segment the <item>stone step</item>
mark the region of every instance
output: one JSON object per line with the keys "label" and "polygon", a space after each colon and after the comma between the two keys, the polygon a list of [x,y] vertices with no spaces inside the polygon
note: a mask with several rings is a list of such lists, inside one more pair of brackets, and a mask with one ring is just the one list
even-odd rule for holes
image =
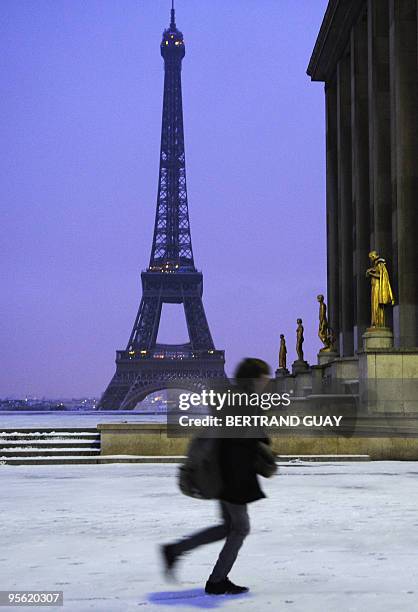
{"label": "stone step", "polygon": [[87,440],[72,438],[66,441],[58,440],[37,440],[33,441],[30,439],[9,440],[5,441],[0,438],[0,450],[10,449],[23,447],[27,450],[32,449],[43,449],[47,450],[51,448],[78,448],[82,449],[95,448],[100,448],[100,439]]}
{"label": "stone step", "polygon": [[184,459],[184,457],[175,456],[145,457],[132,456],[128,455],[106,456],[93,456],[91,457],[74,455],[74,456],[29,457],[9,457],[4,459],[0,458],[0,465],[56,465],[90,465],[116,463],[181,463]]}
{"label": "stone step", "polygon": [[24,433],[17,432],[9,433],[4,433],[0,432],[0,442],[26,440],[37,440],[54,441],[52,440],[69,441],[74,440],[95,441],[100,440],[100,435],[98,432],[94,433],[64,433],[60,434],[54,433],[44,433],[40,432]]}
{"label": "stone step", "polygon": [[55,448],[46,450],[44,449],[23,448],[13,449],[4,449],[0,448],[0,461],[6,457],[49,457],[72,456],[78,456],[82,457],[87,456],[96,456],[100,454],[100,448],[92,449],[83,449],[70,447],[65,449]]}
{"label": "stone step", "polygon": [[87,463],[100,455],[100,434],[96,428],[70,428],[20,428],[0,430],[0,463],[11,465],[52,464],[80,463]]}
{"label": "stone step", "polygon": [[[9,457],[5,459],[0,459],[0,463],[10,465],[44,465],[93,464],[128,463],[180,463],[184,461],[185,456],[148,456],[126,455],[108,455],[94,456],[90,457],[76,456],[22,457]],[[278,464],[283,463],[289,465],[296,465],[306,462],[322,462],[327,463],[357,461],[370,461],[370,455],[280,455],[277,459]]]}
{"label": "stone step", "polygon": [[46,433],[83,433],[90,434],[92,433],[97,434],[97,427],[82,427],[61,428],[57,427],[53,428],[36,427],[28,428],[0,428],[0,436],[4,433],[8,434],[13,433],[41,433],[39,432]]}
{"label": "stone step", "polygon": [[371,460],[369,455],[280,455],[277,459],[277,463],[286,462],[352,462],[356,462],[369,461]]}

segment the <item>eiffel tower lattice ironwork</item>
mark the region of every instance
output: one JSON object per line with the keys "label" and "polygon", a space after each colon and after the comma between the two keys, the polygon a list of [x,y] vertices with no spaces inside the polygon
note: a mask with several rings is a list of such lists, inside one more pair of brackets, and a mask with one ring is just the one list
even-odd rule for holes
{"label": "eiffel tower lattice ironwork", "polygon": [[[202,385],[201,380],[224,377],[224,351],[215,349],[202,302],[203,284],[203,274],[195,268],[191,241],[186,182],[181,80],[181,66],[185,51],[183,36],[176,26],[174,7],[171,8],[171,24],[163,33],[161,49],[165,70],[158,194],[153,241],[149,266],[141,275],[143,295],[126,350],[119,350],[116,354],[116,371],[98,405],[99,409],[132,409],[148,394],[168,387],[187,388]],[[180,345],[157,344],[157,337],[163,303],[183,304],[190,342]]]}

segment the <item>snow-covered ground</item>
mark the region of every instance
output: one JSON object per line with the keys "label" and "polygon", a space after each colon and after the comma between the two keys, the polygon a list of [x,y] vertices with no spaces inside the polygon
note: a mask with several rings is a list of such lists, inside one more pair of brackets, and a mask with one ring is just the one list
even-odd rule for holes
{"label": "snow-covered ground", "polygon": [[0,411],[0,433],[2,429],[21,428],[44,428],[95,427],[100,423],[141,422],[166,422],[166,414],[149,415],[134,411],[64,411],[48,412]]}
{"label": "snow-covered ground", "polygon": [[238,583],[250,585],[251,593],[238,598],[204,596],[202,587],[220,548],[218,543],[194,551],[180,564],[178,585],[167,584],[161,576],[158,544],[213,523],[217,514],[215,503],[189,499],[179,493],[175,481],[176,466],[164,464],[129,464],[82,466],[0,466],[0,589],[64,590],[65,606],[54,610],[111,612],[208,609],[251,611],[328,612],[415,612],[418,608],[418,465],[411,462],[304,464],[283,466],[278,476],[262,483],[269,498],[250,505],[252,532],[245,543],[230,577]]}

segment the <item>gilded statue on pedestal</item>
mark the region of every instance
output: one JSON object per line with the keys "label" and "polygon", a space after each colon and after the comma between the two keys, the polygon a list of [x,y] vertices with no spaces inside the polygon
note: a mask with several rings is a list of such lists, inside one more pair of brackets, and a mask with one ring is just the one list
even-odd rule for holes
{"label": "gilded statue on pedestal", "polygon": [[388,274],[385,259],[381,258],[376,251],[370,251],[369,256],[371,266],[366,272],[366,276],[371,279],[371,328],[385,328],[385,306],[389,304],[394,305],[395,301]]}
{"label": "gilded statue on pedestal", "polygon": [[287,349],[284,335],[280,333],[280,340],[279,361],[279,368],[286,370],[287,368]]}

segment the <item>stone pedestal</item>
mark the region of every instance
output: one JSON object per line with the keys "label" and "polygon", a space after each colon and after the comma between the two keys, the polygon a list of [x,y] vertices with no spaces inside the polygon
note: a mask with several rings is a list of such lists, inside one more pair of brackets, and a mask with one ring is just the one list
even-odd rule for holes
{"label": "stone pedestal", "polygon": [[292,365],[292,374],[294,375],[306,373],[309,369],[309,365],[306,361],[302,360],[295,360]]}
{"label": "stone pedestal", "polygon": [[338,353],[335,351],[319,351],[318,356],[318,365],[324,365],[338,358]]}
{"label": "stone pedestal", "polygon": [[391,328],[379,328],[368,328],[363,335],[363,346],[365,351],[370,351],[382,349],[389,349],[393,347],[393,334]]}
{"label": "stone pedestal", "polygon": [[285,376],[289,375],[289,370],[286,368],[278,368],[275,373],[276,377],[276,378]]}
{"label": "stone pedestal", "polygon": [[[373,351],[368,344],[369,340],[367,337],[367,347],[359,356],[359,364],[360,400],[363,407],[370,413],[384,413],[388,414],[399,413],[409,414],[418,412],[418,349],[409,349],[385,348],[378,345]],[[391,341],[391,336],[381,339],[382,343]],[[371,338],[377,345],[379,339]]]}

